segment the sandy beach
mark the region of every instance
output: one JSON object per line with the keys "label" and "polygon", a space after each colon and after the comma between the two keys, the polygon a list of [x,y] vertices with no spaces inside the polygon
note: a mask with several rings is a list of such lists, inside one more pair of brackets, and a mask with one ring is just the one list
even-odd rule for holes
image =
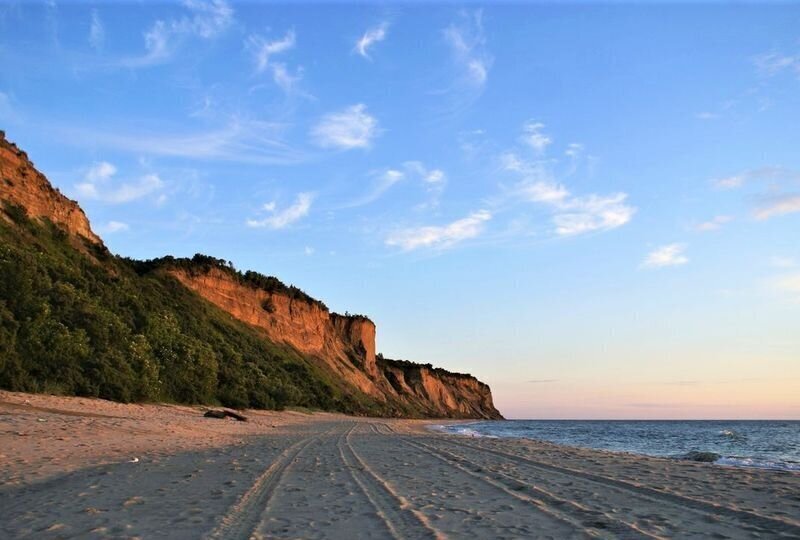
{"label": "sandy beach", "polygon": [[203,408],[162,405],[126,405],[97,400],[0,392],[0,538],[668,538],[800,538],[800,473],[727,468],[720,466],[577,449],[531,441],[468,438],[431,432],[426,421],[367,419],[320,413],[247,411],[249,422],[202,418]]}

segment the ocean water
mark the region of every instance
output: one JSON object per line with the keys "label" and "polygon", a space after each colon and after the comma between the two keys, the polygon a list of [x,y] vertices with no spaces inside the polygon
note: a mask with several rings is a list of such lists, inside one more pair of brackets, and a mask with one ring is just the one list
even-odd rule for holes
{"label": "ocean water", "polygon": [[478,422],[438,426],[443,431],[479,437],[526,438],[579,447],[700,461],[712,461],[720,465],[800,471],[800,421],[600,421],[509,420]]}

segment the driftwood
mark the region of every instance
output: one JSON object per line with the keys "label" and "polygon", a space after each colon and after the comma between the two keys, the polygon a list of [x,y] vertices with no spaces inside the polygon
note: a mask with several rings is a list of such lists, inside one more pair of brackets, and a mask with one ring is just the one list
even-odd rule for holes
{"label": "driftwood", "polygon": [[236,412],[227,409],[219,410],[212,410],[205,411],[204,417],[211,418],[224,419],[228,417],[232,418],[238,421],[248,421],[247,417],[244,416]]}

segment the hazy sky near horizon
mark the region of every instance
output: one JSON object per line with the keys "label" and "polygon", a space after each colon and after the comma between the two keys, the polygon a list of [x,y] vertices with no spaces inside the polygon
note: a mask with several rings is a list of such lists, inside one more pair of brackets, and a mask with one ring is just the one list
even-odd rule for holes
{"label": "hazy sky near horizon", "polygon": [[180,3],[0,2],[0,125],[62,192],[78,201],[113,252],[138,258],[206,253],[296,284],[337,311],[368,314],[378,324],[378,350],[390,357],[414,360],[474,374],[491,385],[500,412],[515,418],[799,418],[800,407],[800,5],[520,3],[310,5],[189,0]]}

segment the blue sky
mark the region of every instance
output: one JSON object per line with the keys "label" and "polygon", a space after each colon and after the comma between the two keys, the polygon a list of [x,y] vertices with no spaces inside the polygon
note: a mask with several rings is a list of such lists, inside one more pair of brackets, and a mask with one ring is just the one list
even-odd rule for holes
{"label": "blue sky", "polygon": [[338,311],[367,313],[378,323],[378,349],[391,357],[416,360],[474,374],[491,385],[499,408],[510,417],[569,418],[800,417],[800,144],[800,5],[582,4],[268,4],[191,0],[179,3],[0,2],[0,125],[62,192],[78,200],[113,252],[138,258],[208,253],[296,284]]}

